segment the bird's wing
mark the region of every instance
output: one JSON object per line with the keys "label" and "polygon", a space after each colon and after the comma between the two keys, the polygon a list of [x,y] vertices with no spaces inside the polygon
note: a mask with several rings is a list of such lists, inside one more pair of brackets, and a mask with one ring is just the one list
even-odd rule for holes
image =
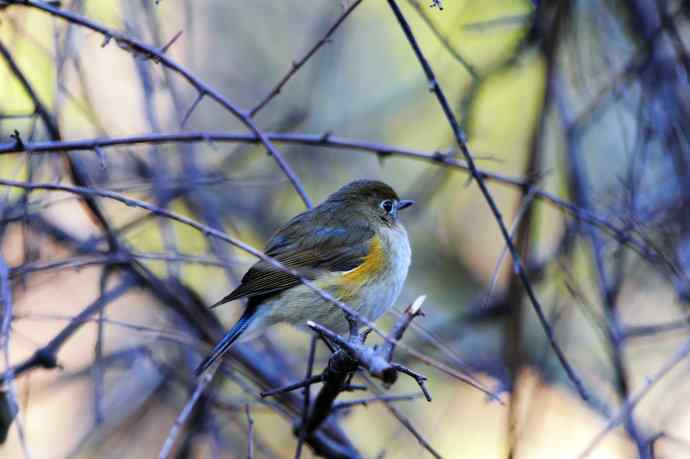
{"label": "bird's wing", "polygon": [[[308,214],[302,214],[296,217],[274,235],[267,245],[265,253],[288,268],[298,271],[302,277],[312,280],[325,272],[339,272],[352,270],[361,264],[368,251],[374,232],[366,222],[349,221],[346,227],[336,219],[332,219],[325,226],[312,225]],[[211,307],[214,307],[227,302],[244,297],[263,299],[300,284],[299,278],[276,267],[266,261],[259,261],[244,275],[240,284],[236,289]],[[306,227],[314,228],[305,235],[300,229]]]}

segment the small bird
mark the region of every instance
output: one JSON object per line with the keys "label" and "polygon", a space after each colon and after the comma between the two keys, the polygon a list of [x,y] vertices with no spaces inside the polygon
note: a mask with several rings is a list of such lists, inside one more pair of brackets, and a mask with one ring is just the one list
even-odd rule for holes
{"label": "small bird", "polygon": [[[331,195],[321,204],[292,218],[271,237],[264,250],[265,254],[298,273],[370,321],[375,321],[395,303],[407,276],[411,255],[407,232],[400,221],[398,212],[414,204],[412,200],[401,200],[390,186],[380,181],[360,180],[347,184]],[[231,345],[244,333],[251,335],[277,323],[285,322],[302,327],[311,320],[341,334],[349,332],[350,322],[344,311],[301,282],[299,278],[264,261],[257,261],[243,277],[238,287],[211,307],[242,298],[248,299],[244,313],[231,329],[226,333],[195,371],[196,376],[201,374],[225,354]]]}

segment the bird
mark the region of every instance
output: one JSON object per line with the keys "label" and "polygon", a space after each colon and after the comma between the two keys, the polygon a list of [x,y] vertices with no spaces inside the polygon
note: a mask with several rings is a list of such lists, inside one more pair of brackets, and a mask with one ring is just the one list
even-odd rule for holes
{"label": "bird", "polygon": [[259,260],[247,271],[236,288],[210,307],[215,307],[240,298],[247,298],[244,311],[238,320],[224,335],[194,372],[197,377],[201,375],[225,354],[234,342],[243,335],[254,336],[274,324],[285,322],[304,327],[308,321],[316,322],[339,334],[350,331],[354,321],[338,306],[302,282],[300,277],[306,279],[347,305],[364,318],[373,322],[394,305],[401,291],[407,276],[411,260],[411,249],[407,232],[400,219],[399,211],[413,205],[415,201],[400,199],[393,189],[384,182],[373,180],[357,180],[342,186],[319,205],[297,215],[277,230],[268,240],[263,253],[300,275],[296,276],[264,260]]}

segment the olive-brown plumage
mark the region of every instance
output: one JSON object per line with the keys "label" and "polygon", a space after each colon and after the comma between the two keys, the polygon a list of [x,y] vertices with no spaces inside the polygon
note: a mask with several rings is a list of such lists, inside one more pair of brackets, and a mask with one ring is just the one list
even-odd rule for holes
{"label": "olive-brown plumage", "polygon": [[[397,298],[406,277],[410,261],[410,249],[406,231],[398,219],[398,211],[411,205],[412,201],[401,200],[390,186],[378,181],[361,180],[349,183],[331,195],[321,204],[292,218],[269,239],[264,252],[268,255],[348,304],[369,320],[375,320],[390,307]],[[299,278],[263,261],[258,261],[243,277],[239,286],[212,307],[237,299],[248,298],[245,312],[197,369],[198,375],[223,355],[234,341],[248,329],[259,330],[278,322],[289,322],[300,326],[312,319],[340,333],[347,330],[347,322],[344,312],[312,289],[302,284]]]}

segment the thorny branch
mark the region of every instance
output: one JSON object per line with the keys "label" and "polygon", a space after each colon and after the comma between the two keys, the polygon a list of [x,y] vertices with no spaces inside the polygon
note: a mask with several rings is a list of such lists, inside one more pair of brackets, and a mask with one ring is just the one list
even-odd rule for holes
{"label": "thorny branch", "polygon": [[[27,0],[0,0],[0,9],[34,9],[58,17],[69,33],[55,33],[57,76],[62,77],[71,60],[84,88],[82,63],[70,32],[78,28],[94,31],[136,57],[146,98],[159,88],[151,76],[152,63],[162,65],[165,82],[182,128],[205,98],[212,99],[249,129],[247,133],[192,131],[160,133],[152,99],[145,102],[152,133],[110,138],[102,127],[98,138],[64,141],[58,126],[62,103],[41,99],[31,83],[31,68],[21,69],[5,42],[0,42],[0,56],[33,105],[31,109],[0,114],[0,120],[26,120],[31,128],[8,135],[10,142],[0,143],[0,155],[21,153],[29,171],[27,180],[6,180],[0,219],[0,236],[12,225],[21,225],[25,235],[49,239],[70,255],[46,262],[25,250],[23,263],[12,267],[0,260],[3,314],[0,340],[8,366],[0,377],[8,385],[33,370],[61,367],[63,346],[87,323],[97,324],[95,412],[104,415],[104,372],[113,361],[147,358],[191,395],[178,416],[161,451],[161,458],[172,454],[179,444],[179,455],[188,454],[195,434],[210,434],[214,448],[223,448],[219,430],[221,414],[247,427],[247,457],[262,451],[262,429],[256,430],[247,399],[226,401],[208,381],[191,382],[184,370],[203,348],[202,342],[213,342],[223,330],[219,321],[179,278],[178,264],[195,263],[226,268],[230,280],[239,258],[182,255],[173,240],[161,254],[128,249],[125,234],[149,221],[174,220],[198,230],[208,240],[220,239],[257,257],[276,262],[223,232],[225,212],[197,187],[228,179],[208,176],[195,162],[194,144],[260,144],[269,152],[307,206],[311,205],[301,182],[273,144],[297,145],[361,151],[385,158],[393,156],[423,161],[446,170],[469,171],[493,213],[513,259],[516,276],[507,290],[496,295],[488,308],[462,313],[469,320],[499,320],[526,292],[557,355],[582,399],[588,396],[557,343],[535,292],[549,272],[570,261],[579,236],[590,246],[594,287],[603,311],[593,322],[602,329],[609,345],[613,378],[622,403],[605,428],[591,442],[581,456],[590,454],[607,433],[624,423],[641,457],[653,457],[651,443],[664,437],[664,431],[646,438],[642,412],[632,415],[642,398],[686,358],[689,351],[687,342],[635,391],[626,351],[633,337],[688,331],[687,310],[678,318],[651,324],[629,324],[622,319],[629,306],[618,298],[628,283],[624,253],[640,255],[650,267],[663,267],[665,282],[670,272],[679,292],[688,289],[689,262],[682,241],[687,217],[690,165],[686,158],[688,49],[683,39],[689,11],[685,5],[635,0],[621,7],[630,19],[630,38],[642,37],[633,53],[618,61],[614,68],[580,108],[565,97],[572,89],[566,79],[554,88],[548,75],[545,102],[539,115],[539,136],[548,124],[549,98],[558,98],[565,114],[566,170],[574,203],[535,185],[542,170],[529,159],[523,179],[478,168],[453,111],[454,103],[443,91],[411,28],[394,0],[387,0],[416,56],[451,128],[457,146],[447,152],[409,149],[370,141],[325,134],[281,133],[289,123],[263,131],[253,119],[338,31],[361,0],[349,4],[293,65],[251,111],[242,108],[168,55],[174,42],[176,53],[193,34],[188,27],[164,41],[146,5],[154,46],[132,37],[143,32],[135,26],[120,33],[85,17],[80,1],[67,8],[64,3]],[[376,330],[384,340],[378,347],[367,347],[361,339],[339,336],[315,323],[310,326],[334,348],[325,371],[313,376],[314,348],[310,348],[306,380],[285,386],[297,377],[287,358],[274,348],[264,354],[240,345],[233,349],[229,360],[237,364],[218,368],[249,397],[276,396],[271,408],[293,425],[300,457],[303,442],[319,455],[341,458],[362,457],[332,416],[352,406],[380,402],[435,458],[440,456],[409,418],[390,403],[424,396],[430,400],[425,376],[392,359],[396,345],[418,360],[483,390],[472,378],[419,351],[423,346],[410,345],[415,315],[408,310],[388,334]],[[650,143],[658,142],[673,160],[673,171],[660,170],[677,180],[682,191],[670,196],[675,203],[652,212],[640,211],[642,198],[633,195],[625,212],[605,210],[594,187],[601,177],[585,163],[584,134],[593,132],[614,105],[630,108],[637,90],[641,92],[635,146],[638,171],[631,174],[630,195],[638,193],[639,177],[660,166],[648,167]],[[29,273],[103,265],[102,292],[76,316],[60,316],[66,325],[28,358],[9,367],[8,345],[14,319],[48,316],[15,311],[10,288],[24,285]],[[520,190],[529,215],[543,201],[573,216],[556,251],[536,261],[528,257],[537,251],[524,249],[537,235],[535,217],[525,217],[514,241],[487,186],[490,181]],[[105,148],[146,145],[157,157],[153,168],[125,150],[117,158],[137,164],[140,182],[153,181],[148,200],[95,187],[84,164],[73,153],[84,150],[95,152],[105,172],[109,165]],[[64,191],[86,199],[89,211],[98,221],[99,235],[81,240],[40,215],[50,204],[28,194],[36,190]],[[520,16],[533,23],[513,56],[507,56],[501,69],[510,69],[536,44],[551,51],[539,54],[547,61],[547,74],[557,67],[565,73],[562,44],[572,31],[568,26],[547,31],[541,22],[553,9],[535,1],[533,12]],[[181,328],[175,332],[118,321],[103,314],[110,303],[139,288],[154,297]],[[145,332],[180,349],[173,363],[157,361],[145,345],[142,352],[106,355],[101,334],[107,324]],[[442,48],[464,66],[473,78],[471,93],[489,78],[485,68],[452,34],[444,35],[434,20],[444,5],[409,0]],[[74,185],[34,182],[34,162],[51,160],[64,151]],[[172,186],[167,177],[166,156],[155,148],[164,142],[179,145],[188,173]],[[110,200],[146,210],[147,214],[123,225],[113,226],[100,206]],[[368,374],[390,385],[400,372],[413,378],[422,391],[416,395],[384,395]],[[367,389],[352,382],[354,376],[364,378],[375,395],[348,402],[336,401],[341,392]],[[184,78],[196,93],[189,109],[176,92],[170,74]],[[198,220],[167,210],[175,198],[181,198],[202,216]],[[452,347],[427,334],[423,343],[454,357]],[[168,277],[154,273],[142,261],[159,260],[168,266]],[[558,20],[575,21],[572,2],[563,2]],[[649,237],[647,219],[666,227],[662,238]],[[469,119],[477,98],[472,96],[461,110]],[[60,96],[75,102],[75,95],[59,81]],[[45,127],[49,141],[36,141],[37,124]],[[21,200],[9,200],[9,188],[23,189]],[[615,247],[614,269],[608,270],[609,247]],[[322,385],[314,401],[310,395],[311,385]],[[350,308],[310,286],[346,311]],[[16,425],[27,457],[21,421]],[[85,90],[87,106],[80,109],[88,115],[91,102]],[[236,365],[247,373],[241,377],[234,373]],[[412,323],[405,343],[398,342]],[[139,193],[142,189],[124,188],[124,192]],[[453,340],[458,324],[452,322]],[[458,160],[457,149],[466,160]]]}
{"label": "thorny branch", "polygon": [[[130,145],[187,142],[238,142],[255,143],[260,141],[257,137],[251,134],[208,132],[181,132],[173,133],[148,134],[115,138],[103,138],[57,142],[27,142],[20,148],[16,143],[0,144],[0,155],[25,151],[29,151],[33,154],[49,153],[58,151],[91,150]],[[340,137],[329,134],[265,133],[271,140],[278,143],[288,143],[344,149],[352,149],[383,156],[397,156],[425,161],[445,167],[468,171],[469,167],[465,162],[439,152],[429,152]],[[651,261],[666,267],[673,274],[679,276],[677,267],[656,250],[633,236],[630,232],[591,210],[583,209],[544,190],[533,186],[529,188],[536,197],[570,214],[575,218],[593,225],[615,238],[618,242],[629,246]],[[518,188],[528,187],[529,180],[475,168],[484,180]]]}
{"label": "thorny branch", "polygon": [[[385,386],[389,387],[396,382],[398,371],[411,375],[419,385],[428,401],[431,401],[431,397],[424,384],[427,378],[391,361],[395,347],[413,320],[422,314],[421,307],[426,297],[421,296],[407,307],[388,335],[388,339],[382,345],[372,347],[364,345],[364,336],[355,333],[345,338],[314,322],[309,322],[308,326],[318,335],[337,346],[337,350],[332,354],[324,371],[320,375],[312,376],[310,371],[313,360],[310,358],[306,380],[278,389],[263,393],[262,396],[273,396],[304,387],[308,389],[311,384],[318,382],[324,383],[310,410],[305,406],[302,422],[294,428],[300,439],[311,436],[330,415],[343,407],[366,403],[374,400],[387,401],[408,400],[409,396],[398,398],[388,398],[378,397],[368,400],[361,400],[343,405],[336,404],[337,397],[343,392],[349,390],[351,380],[359,369],[366,370],[369,375],[382,381]],[[312,339],[312,357],[314,341]]]}
{"label": "thorny branch", "polygon": [[575,387],[583,400],[588,401],[590,396],[581,379],[577,374],[567,359],[563,350],[556,340],[552,329],[546,318],[544,311],[524,270],[522,261],[505,224],[501,213],[485,183],[484,177],[479,172],[466,142],[465,135],[461,130],[460,126],[432,69],[417,42],[410,27],[395,0],[387,0],[390,6],[427,77],[431,90],[435,94],[450,125],[457,143],[464,157],[471,174],[478,185],[480,190],[493,214],[513,259],[514,269],[521,281],[526,292],[552,347],[568,377]]}
{"label": "thorny branch", "polygon": [[0,185],[29,190],[41,189],[46,190],[63,191],[80,195],[101,197],[110,199],[131,207],[137,207],[148,211],[155,215],[179,222],[201,232],[206,236],[222,240],[270,264],[278,269],[285,271],[300,279],[302,283],[328,301],[340,308],[344,313],[370,328],[374,332],[386,341],[395,343],[420,360],[495,398],[495,394],[484,388],[478,383],[459,372],[428,356],[422,354],[410,347],[398,342],[378,329],[375,324],[329,293],[304,276],[301,272],[291,269],[244,242],[228,236],[222,231],[212,228],[186,216],[163,209],[140,200],[128,197],[122,194],[105,190],[44,183],[29,183],[0,179]]}
{"label": "thorny branch", "polygon": [[29,0],[13,1],[7,0],[9,4],[34,8],[45,12],[80,26],[90,29],[103,35],[105,44],[113,40],[123,49],[138,55],[151,59],[177,73],[185,79],[203,96],[207,96],[214,100],[236,117],[258,138],[288,178],[307,207],[312,207],[311,201],[308,197],[299,179],[280,153],[266,136],[263,131],[258,128],[248,112],[238,107],[214,88],[209,85],[191,72],[167,56],[163,50],[150,46],[145,43],[119,32],[114,31],[91,20],[70,12],[39,1]]}

